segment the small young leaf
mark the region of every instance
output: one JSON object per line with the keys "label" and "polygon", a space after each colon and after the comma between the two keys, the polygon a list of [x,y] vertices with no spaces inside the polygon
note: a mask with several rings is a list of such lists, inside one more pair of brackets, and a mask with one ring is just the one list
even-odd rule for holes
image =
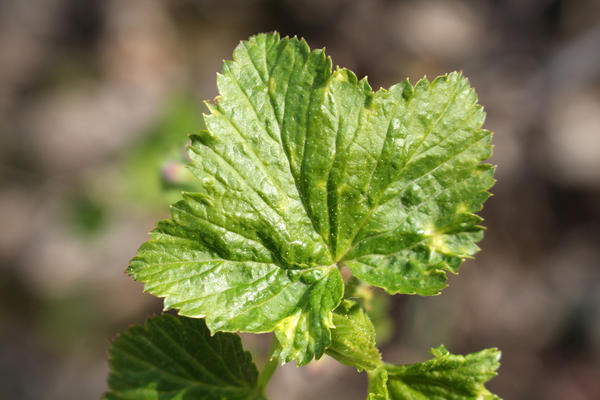
{"label": "small young leaf", "polygon": [[442,346],[430,350],[434,358],[428,361],[411,365],[399,366],[386,364],[375,370],[369,371],[369,400],[498,400],[497,396],[488,391],[483,384],[494,377],[499,366],[500,353],[496,348],[487,349],[464,356],[451,354]]}
{"label": "small young leaf", "polygon": [[165,315],[149,318],[144,326],[135,326],[114,341],[110,351],[110,368],[109,383],[110,391],[103,396],[105,400],[176,400],[195,399],[220,400],[265,399],[256,387],[257,372],[249,353],[243,351],[240,339],[236,334],[221,333],[211,336],[203,320]]}
{"label": "small young leaf", "polygon": [[335,327],[332,331],[332,341],[326,353],[344,364],[354,366],[359,370],[372,370],[378,368],[382,363],[380,354],[376,346],[375,339],[375,330],[369,318],[360,305],[353,301],[345,299],[336,309],[333,314],[333,320]]}
{"label": "small young leaf", "polygon": [[380,367],[374,370],[367,371],[368,377],[368,393],[367,400],[391,400],[387,385],[388,383],[388,375],[387,371],[384,366],[380,366]]}
{"label": "small young leaf", "polygon": [[172,220],[161,222],[130,264],[128,272],[137,280],[147,283],[144,290],[165,298],[165,308],[177,308],[182,316],[204,317],[211,331],[274,332],[281,343],[283,361],[294,359],[301,365],[321,356],[331,342],[332,311],[343,298],[343,283],[338,268],[346,264],[357,277],[392,293],[435,295],[445,286],[445,270],[456,272],[463,259],[474,254],[482,232],[477,215],[492,183],[493,167],[479,164],[491,154],[490,133],[481,129],[484,114],[467,80],[457,72],[412,86],[407,81],[373,93],[366,79],[358,80],[351,71],[331,68],[331,61],[321,49],[311,51],[304,40],[282,38],[275,33],[255,35],[235,48],[233,61],[226,61],[216,80],[220,95],[214,103],[206,103],[211,113],[205,117],[206,130],[193,137],[189,149],[190,169],[199,180],[199,192],[187,193],[172,209]]}

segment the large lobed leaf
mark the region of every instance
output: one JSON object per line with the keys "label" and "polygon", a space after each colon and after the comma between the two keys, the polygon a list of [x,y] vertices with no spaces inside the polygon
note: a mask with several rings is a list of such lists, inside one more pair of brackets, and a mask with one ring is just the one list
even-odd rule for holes
{"label": "large lobed leaf", "polygon": [[109,377],[110,392],[104,395],[104,400],[189,400],[200,399],[228,400],[265,399],[257,388],[257,372],[249,353],[243,351],[240,339],[237,335],[229,333],[221,333],[211,336],[203,320],[165,315],[148,319],[145,326],[135,326],[117,338],[111,346],[109,363],[111,370]]}
{"label": "large lobed leaf", "polygon": [[481,219],[472,213],[480,210],[493,182],[493,167],[479,163],[490,156],[490,132],[480,129],[485,116],[467,80],[456,72],[431,81],[422,80],[413,87],[408,81],[373,92],[366,79],[358,80],[351,71],[333,68],[322,50],[310,50],[304,40],[282,38],[275,33],[257,35],[235,48],[233,61],[226,61],[217,79],[220,96],[208,106],[210,114],[204,117],[207,129],[192,137],[189,167],[199,180],[199,192],[187,193],[172,209],[172,220],[160,222],[127,270],[135,279],[146,283],[145,290],[165,299],[165,308],[177,308],[182,316],[204,317],[211,331],[275,332],[282,345],[281,358],[304,364],[320,356],[331,343],[332,311],[343,297],[343,283],[338,268],[346,264],[357,277],[392,293],[434,295],[446,285],[445,270],[456,272],[462,260],[474,254],[482,234]]}

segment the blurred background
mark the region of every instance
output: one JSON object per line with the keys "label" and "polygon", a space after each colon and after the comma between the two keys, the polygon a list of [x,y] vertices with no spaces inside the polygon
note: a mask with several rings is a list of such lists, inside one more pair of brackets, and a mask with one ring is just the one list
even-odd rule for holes
{"label": "blurred background", "polygon": [[[450,277],[450,286],[438,297],[395,296],[391,301],[376,295],[372,305],[385,360],[396,363],[424,361],[430,347],[443,343],[454,353],[466,353],[497,345],[503,352],[501,372],[488,386],[504,399],[599,399],[600,390],[600,2],[596,0],[481,0],[477,1],[311,0],[27,0],[0,0],[0,350],[0,399],[98,399],[106,388],[108,346],[113,335],[161,310],[161,302],[147,294],[124,273],[128,262],[159,218],[168,217],[168,205],[186,185],[193,184],[181,166],[186,135],[201,128],[202,100],[216,96],[215,74],[239,41],[255,33],[273,30],[306,38],[312,48],[325,46],[335,65],[349,67],[378,89],[408,77],[413,81],[460,69],[469,77],[489,115],[485,127],[495,132],[493,164],[497,164],[497,183],[483,213],[488,230],[479,255],[462,267],[460,276]],[[365,399],[367,377],[326,358],[300,370],[292,364],[279,369],[268,391],[272,399]],[[268,337],[245,335],[244,340],[261,361]]]}

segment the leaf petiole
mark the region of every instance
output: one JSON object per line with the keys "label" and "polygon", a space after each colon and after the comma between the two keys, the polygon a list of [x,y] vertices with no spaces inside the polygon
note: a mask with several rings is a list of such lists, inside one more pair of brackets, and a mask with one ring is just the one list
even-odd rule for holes
{"label": "leaf petiole", "polygon": [[264,365],[259,374],[257,384],[257,388],[258,392],[264,395],[266,387],[276,369],[277,369],[280,359],[279,355],[281,348],[281,346],[275,335],[273,335],[271,344],[268,356]]}

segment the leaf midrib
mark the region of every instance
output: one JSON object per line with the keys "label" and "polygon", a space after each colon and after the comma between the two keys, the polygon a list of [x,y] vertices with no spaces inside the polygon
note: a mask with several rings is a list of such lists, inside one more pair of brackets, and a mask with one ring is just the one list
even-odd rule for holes
{"label": "leaf midrib", "polygon": [[[294,183],[299,198],[307,219],[310,221],[314,231],[319,237],[322,245],[328,250],[331,260],[336,259],[327,241],[317,227],[315,219],[312,216],[306,202],[304,194],[292,170],[291,158],[283,144],[283,127],[287,111],[289,82],[295,71],[292,71],[289,75],[285,93],[283,94],[284,100],[283,106],[282,121],[280,122],[275,109],[274,100],[269,89],[268,81],[272,78],[271,74],[272,70],[267,68],[267,75],[264,79],[261,73],[257,67],[254,59],[248,50],[245,44],[244,49],[254,69],[265,87],[271,109],[279,131],[279,140],[276,140],[277,144],[281,147],[288,161],[288,171]],[[243,94],[254,112],[256,119],[260,124],[269,137],[273,138],[264,122],[260,117],[256,108],[245,91],[231,72],[229,75]],[[309,62],[311,55],[316,54],[316,49],[308,53],[298,74],[300,76],[304,71]],[[315,91],[314,78],[311,88],[306,113],[310,113],[310,107],[312,103]],[[285,192],[279,188],[274,180],[273,176],[265,171],[265,173],[270,179],[275,187],[283,193]],[[238,127],[235,127],[241,138],[251,147],[246,138],[241,133]],[[291,39],[285,37],[286,45],[281,48],[280,55],[285,50]],[[296,66],[296,52],[293,52],[294,57],[293,66]],[[306,143],[306,133],[305,131],[304,142],[303,159]],[[265,47],[264,57],[266,62],[268,52]],[[273,70],[279,62],[279,55],[273,67]],[[328,83],[332,75],[324,82]],[[307,120],[306,130],[308,130],[308,117]],[[302,45],[301,41],[296,40],[296,42]],[[259,159],[260,164],[266,169],[262,163]],[[253,154],[258,158],[252,148]],[[229,121],[234,126],[233,121]]]}

